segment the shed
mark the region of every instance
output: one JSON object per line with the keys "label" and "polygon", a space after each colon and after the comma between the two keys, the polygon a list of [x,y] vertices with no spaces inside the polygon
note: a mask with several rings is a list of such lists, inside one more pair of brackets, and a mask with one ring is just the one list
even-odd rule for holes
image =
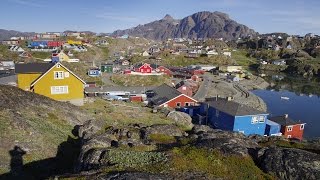
{"label": "shed", "polygon": [[113,64],[102,64],[101,67],[101,72],[112,73],[113,73]]}
{"label": "shed", "polygon": [[91,69],[88,71],[88,75],[92,77],[95,77],[100,76],[101,72],[100,69]]}
{"label": "shed", "polygon": [[266,126],[265,135],[270,136],[280,136],[283,134],[279,131],[281,130],[281,125],[277,123],[270,120],[267,120],[266,122]]}

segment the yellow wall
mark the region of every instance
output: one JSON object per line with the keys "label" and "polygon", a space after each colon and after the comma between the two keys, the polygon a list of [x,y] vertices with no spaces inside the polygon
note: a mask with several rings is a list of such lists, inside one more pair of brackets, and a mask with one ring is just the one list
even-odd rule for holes
{"label": "yellow wall", "polygon": [[[64,77],[64,79],[54,79],[54,71],[61,71],[68,72],[67,70],[62,67],[59,68],[55,67],[52,69],[34,85],[34,92],[51,98],[57,100],[66,100],[79,99],[84,98],[84,84],[78,79],[70,73],[69,72],[69,77]],[[51,94],[51,86],[68,86],[68,94]]]}
{"label": "yellow wall", "polygon": [[82,41],[78,41],[68,40],[67,43],[70,44],[82,45]]}
{"label": "yellow wall", "polygon": [[17,75],[18,79],[18,87],[24,90],[28,91],[30,90],[30,86],[32,83],[33,82],[40,76],[42,75],[38,73],[39,74],[19,74]]}
{"label": "yellow wall", "polygon": [[69,56],[62,52],[61,52],[57,55],[59,56],[59,60],[62,61],[68,61],[69,60]]}

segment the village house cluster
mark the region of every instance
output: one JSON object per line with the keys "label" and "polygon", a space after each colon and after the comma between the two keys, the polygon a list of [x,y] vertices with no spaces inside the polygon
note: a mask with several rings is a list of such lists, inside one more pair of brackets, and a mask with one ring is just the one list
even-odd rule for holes
{"label": "village house cluster", "polygon": [[[221,47],[201,45],[207,41],[203,39],[192,40],[180,38],[167,40],[164,44],[153,44],[139,53],[142,59],[139,63],[131,63],[129,52],[133,53],[130,48],[126,53],[118,52],[114,53],[111,60],[106,60],[99,64],[92,63],[92,67],[88,70],[87,75],[93,77],[100,77],[103,73],[110,74],[117,73],[129,76],[169,76],[172,80],[172,84],[165,84],[155,87],[98,86],[93,82],[86,82],[60,62],[81,63],[79,59],[72,58],[74,52],[84,52],[92,46],[108,46],[108,40],[99,40],[95,42],[89,42],[84,39],[85,33],[71,32],[65,34],[53,33],[38,34],[33,37],[25,37],[13,38],[2,43],[9,46],[10,51],[21,53],[20,57],[30,57],[30,51],[44,51],[51,52],[51,57],[40,63],[15,63],[11,61],[0,61],[0,70],[17,75],[15,79],[5,79],[5,83],[0,83],[14,85],[26,91],[32,92],[60,101],[65,101],[77,105],[83,105],[86,99],[100,97],[106,100],[123,100],[143,103],[154,110],[161,108],[175,109],[189,114],[195,123],[210,125],[211,127],[230,131],[236,131],[248,135],[282,136],[302,140],[305,123],[293,121],[288,115],[269,118],[269,114],[235,102],[232,97],[216,97],[207,99],[203,102],[193,98],[202,84],[202,76],[206,73],[211,73],[225,78],[230,82],[238,82],[245,78],[250,78],[250,73],[247,73],[240,65],[193,65],[185,67],[170,67],[161,64],[160,52],[167,51],[173,55],[183,55],[188,58],[196,58],[200,56],[224,56],[231,59],[231,51]],[[22,49],[19,45],[21,40],[26,40],[29,52]],[[62,36],[68,37],[65,41],[57,40]],[[277,65],[282,65],[286,62],[272,62]],[[125,39],[130,37],[125,35],[117,38]]]}

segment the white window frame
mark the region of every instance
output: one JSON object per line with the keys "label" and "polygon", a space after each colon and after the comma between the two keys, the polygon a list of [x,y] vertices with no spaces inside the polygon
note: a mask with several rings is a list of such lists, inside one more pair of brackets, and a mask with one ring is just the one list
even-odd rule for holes
{"label": "white window frame", "polygon": [[190,104],[189,102],[185,102],[185,106],[187,107],[191,105]]}
{"label": "white window frame", "polygon": [[304,130],[304,128],[305,124],[301,124],[300,126],[300,130]]}
{"label": "white window frame", "polygon": [[252,124],[257,124],[259,121],[259,117],[257,116],[252,116],[251,123]]}
{"label": "white window frame", "polygon": [[293,130],[293,126],[287,126],[287,132],[291,132]]}
{"label": "white window frame", "polygon": [[71,75],[70,74],[69,72],[65,72],[64,75],[65,78],[67,78]]}
{"label": "white window frame", "polygon": [[52,86],[50,87],[51,91],[51,94],[68,94],[69,93],[68,88],[68,86]]}
{"label": "white window frame", "polygon": [[288,135],[287,138],[292,138],[292,135]]}
{"label": "white window frame", "polygon": [[[181,102],[176,102],[176,107],[182,107],[181,106]],[[178,105],[179,103],[179,106]]]}
{"label": "white window frame", "polygon": [[60,64],[57,64],[56,67],[59,68],[61,67]]}
{"label": "white window frame", "polygon": [[[64,79],[64,71],[54,71],[54,79]],[[58,74],[58,76],[55,75]],[[60,77],[60,75],[61,75],[61,76]]]}
{"label": "white window frame", "polygon": [[259,116],[259,123],[265,123],[265,117],[263,116]]}

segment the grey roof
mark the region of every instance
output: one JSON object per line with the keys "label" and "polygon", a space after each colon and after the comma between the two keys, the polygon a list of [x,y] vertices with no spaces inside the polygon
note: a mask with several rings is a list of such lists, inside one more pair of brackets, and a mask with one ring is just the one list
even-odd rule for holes
{"label": "grey roof", "polygon": [[3,85],[11,85],[17,82],[17,76],[15,75],[9,75],[11,76],[1,77],[0,78],[0,84]]}
{"label": "grey roof", "polygon": [[215,100],[213,99],[207,102],[210,106],[220,111],[228,114],[234,116],[239,116],[252,115],[265,114],[269,114],[258,110],[242,104],[240,104],[231,100],[229,101],[225,99],[219,98]]}
{"label": "grey roof", "polygon": [[177,90],[176,89],[165,84],[161,84],[163,85],[159,86],[152,90],[154,92],[154,96],[150,99],[150,102],[154,105],[160,105],[182,94]]}
{"label": "grey roof", "polygon": [[54,63],[29,63],[25,64],[16,64],[15,67],[15,72],[18,73],[44,73],[48,71],[53,65],[54,67]]}
{"label": "grey roof", "polygon": [[293,120],[289,117],[287,117],[284,115],[282,116],[271,117],[270,120],[279,124],[283,126],[293,125],[302,124],[304,123],[300,122],[297,122]]}
{"label": "grey roof", "polygon": [[85,89],[85,93],[103,93],[119,91],[123,91],[130,92],[132,94],[138,94],[145,93],[145,91],[154,89],[154,87],[149,86],[145,87],[137,86],[139,87],[135,87],[117,86],[105,86],[101,87],[86,87]]}

